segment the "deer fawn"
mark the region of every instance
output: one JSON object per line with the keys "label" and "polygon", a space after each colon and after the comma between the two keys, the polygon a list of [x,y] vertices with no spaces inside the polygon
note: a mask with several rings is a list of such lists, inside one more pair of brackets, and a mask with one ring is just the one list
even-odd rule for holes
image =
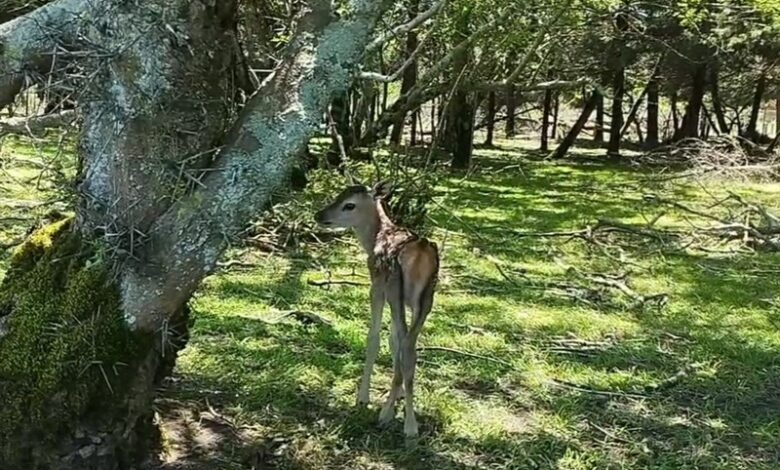
{"label": "deer fawn", "polygon": [[[418,428],[414,410],[414,382],[417,354],[417,340],[427,316],[432,308],[434,292],[438,277],[439,257],[436,244],[394,224],[388,216],[386,202],[389,191],[387,183],[379,183],[372,188],[359,185],[349,187],[340,193],[336,200],[316,214],[315,219],[321,225],[330,227],[349,228],[354,230],[368,257],[368,266],[370,274],[371,320],[367,340],[366,360],[357,398],[358,404],[367,404],[369,400],[370,379],[378,352],[384,304],[389,303],[391,311],[391,323],[390,346],[393,357],[394,374],[390,391],[379,415],[379,424],[388,424],[395,416],[395,400],[405,395],[405,417],[404,430],[407,437],[417,437]],[[405,304],[412,309],[411,323],[407,325]]]}

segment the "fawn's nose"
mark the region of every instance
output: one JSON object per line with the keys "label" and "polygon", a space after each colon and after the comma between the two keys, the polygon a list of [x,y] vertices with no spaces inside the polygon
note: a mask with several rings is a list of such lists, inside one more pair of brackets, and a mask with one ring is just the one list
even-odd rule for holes
{"label": "fawn's nose", "polygon": [[325,211],[321,210],[316,213],[314,218],[317,223],[323,225],[330,225],[330,222],[325,220],[324,216],[324,212]]}

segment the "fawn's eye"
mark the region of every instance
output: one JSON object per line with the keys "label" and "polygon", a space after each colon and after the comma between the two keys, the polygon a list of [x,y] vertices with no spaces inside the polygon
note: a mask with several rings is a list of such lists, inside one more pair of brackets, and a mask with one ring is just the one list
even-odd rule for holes
{"label": "fawn's eye", "polygon": [[343,211],[350,211],[355,209],[355,204],[351,203],[348,203],[343,206]]}

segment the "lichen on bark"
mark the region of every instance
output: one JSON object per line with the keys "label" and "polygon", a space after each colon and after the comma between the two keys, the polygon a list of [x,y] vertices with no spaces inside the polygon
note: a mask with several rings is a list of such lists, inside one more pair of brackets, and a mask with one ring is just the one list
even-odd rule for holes
{"label": "lichen on bark", "polygon": [[105,263],[101,259],[98,245],[82,239],[79,232],[71,230],[72,218],[66,218],[37,230],[13,255],[10,269],[0,288],[0,316],[6,319],[8,333],[0,341],[0,460],[13,468],[28,463],[34,450],[57,446],[57,440],[91,412],[98,412],[103,404],[116,403],[127,388],[128,373],[146,349],[144,342],[150,340],[127,330],[122,318],[120,294]]}

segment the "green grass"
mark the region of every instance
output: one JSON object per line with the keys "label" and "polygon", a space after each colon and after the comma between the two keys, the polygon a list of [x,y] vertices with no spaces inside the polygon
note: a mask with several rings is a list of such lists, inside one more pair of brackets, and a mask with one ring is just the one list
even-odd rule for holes
{"label": "green grass", "polygon": [[[499,149],[478,149],[473,173],[443,176],[430,211],[432,234],[442,253],[441,283],[420,344],[455,349],[472,355],[436,350],[422,352],[418,370],[417,405],[422,436],[414,449],[406,447],[400,420],[384,431],[375,425],[379,405],[390,383],[391,367],[385,333],[372,387],[372,405],[365,411],[353,406],[362,365],[368,319],[368,287],[339,285],[326,289],[307,283],[329,277],[367,283],[363,256],[353,238],[343,237],[324,244],[305,244],[272,256],[252,249],[232,254],[257,267],[234,268],[209,278],[192,303],[195,321],[189,346],[181,353],[174,379],[158,403],[169,464],[197,463],[195,468],[245,468],[262,463],[280,468],[393,468],[426,469],[780,468],[780,307],[778,253],[713,253],[677,248],[638,238],[612,237],[604,247],[569,238],[518,237],[510,231],[539,232],[580,229],[603,218],[642,225],[663,210],[642,201],[643,193],[656,193],[702,209],[729,190],[780,212],[780,184],[730,181],[648,183],[653,175],[624,166],[587,161],[547,162],[538,159],[525,142],[499,142]],[[633,308],[629,298],[618,296],[598,308],[534,288],[519,272],[539,281],[575,282],[571,269],[612,273],[629,271],[633,288],[642,295],[668,293],[668,304],[662,308]],[[328,320],[330,325],[304,325],[289,317],[279,320],[280,311],[309,311]],[[665,210],[658,227],[686,228],[690,222],[680,211]],[[559,350],[562,340],[603,342],[603,351]],[[663,388],[654,387],[695,363],[689,374]],[[18,200],[28,197],[21,187],[4,182],[2,188],[20,192]]]}

